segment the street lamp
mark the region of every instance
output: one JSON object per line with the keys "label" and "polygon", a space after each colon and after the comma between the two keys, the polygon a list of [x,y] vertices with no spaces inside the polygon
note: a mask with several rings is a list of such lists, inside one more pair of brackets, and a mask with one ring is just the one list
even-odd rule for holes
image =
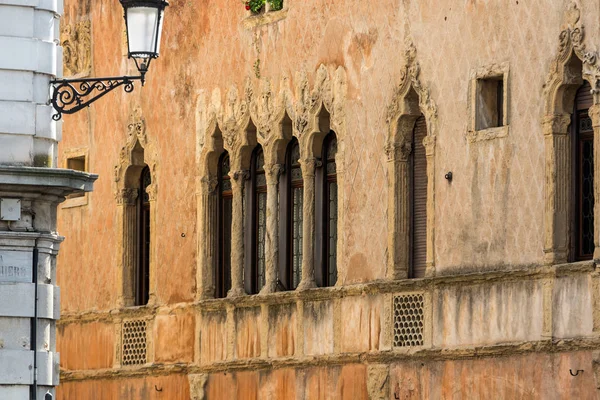
{"label": "street lamp", "polygon": [[140,75],[136,76],[109,77],[103,78],[59,79],[50,81],[53,88],[51,102],[57,113],[52,116],[53,120],[57,121],[61,119],[63,114],[72,114],[86,107],[119,86],[123,86],[126,93],[132,92],[134,88],[133,81],[140,80],[143,87],[145,81],[145,77],[151,61],[159,56],[160,48],[160,42],[163,24],[163,16],[165,7],[169,5],[167,0],[119,0],[124,9],[124,16],[126,25],[128,48],[128,58],[133,58]]}

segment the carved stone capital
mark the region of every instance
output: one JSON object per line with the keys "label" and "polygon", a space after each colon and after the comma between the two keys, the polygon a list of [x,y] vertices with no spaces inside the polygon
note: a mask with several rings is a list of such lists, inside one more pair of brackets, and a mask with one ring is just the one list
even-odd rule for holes
{"label": "carved stone capital", "polygon": [[571,114],[555,114],[544,117],[543,122],[543,132],[545,136],[558,135],[567,135],[569,126],[571,123]]}
{"label": "carved stone capital", "polygon": [[407,142],[398,143],[392,142],[386,145],[384,149],[389,161],[407,161],[412,151],[412,145]]}
{"label": "carved stone capital", "polygon": [[149,200],[150,201],[156,201],[158,189],[157,184],[151,184],[146,187],[146,193],[148,194]]}
{"label": "carved stone capital", "polygon": [[423,140],[423,144],[425,148],[426,152],[426,156],[433,156],[435,151],[436,137],[436,136],[431,135],[427,135]]}
{"label": "carved stone capital", "polygon": [[116,200],[118,205],[135,205],[136,199],[137,199],[139,190],[134,188],[126,188],[118,191],[115,195]]}
{"label": "carved stone capital", "polygon": [[250,178],[250,172],[247,170],[237,170],[239,171],[234,171],[229,173],[229,175],[233,181],[234,181],[241,184]]}
{"label": "carved stone capital", "polygon": [[215,177],[203,177],[201,180],[201,186],[204,193],[209,194],[213,194],[215,191],[217,187],[218,183],[218,179]]}
{"label": "carved stone capital", "polygon": [[271,185],[272,184],[277,184],[281,173],[283,173],[284,169],[284,165],[280,164],[273,164],[269,165],[265,165],[265,167],[264,167],[267,183],[267,184]]}
{"label": "carved stone capital", "polygon": [[315,173],[315,169],[317,168],[319,162],[316,158],[312,157],[308,158],[307,158],[299,160],[299,162],[301,166],[302,174],[304,178],[310,177],[314,177]]}

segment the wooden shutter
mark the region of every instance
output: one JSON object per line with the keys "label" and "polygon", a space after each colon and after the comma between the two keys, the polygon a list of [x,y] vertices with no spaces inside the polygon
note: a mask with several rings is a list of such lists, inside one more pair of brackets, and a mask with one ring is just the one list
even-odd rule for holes
{"label": "wooden shutter", "polygon": [[425,149],[423,141],[427,134],[427,129],[425,120],[422,115],[416,121],[413,133],[412,174],[412,231],[411,233],[412,245],[411,265],[413,278],[425,277],[427,244],[426,245],[427,227],[427,165]]}
{"label": "wooden shutter", "polygon": [[579,88],[577,92],[575,101],[577,110],[586,110],[590,108],[593,104],[593,98],[591,92],[591,86],[588,81],[584,81],[583,85]]}

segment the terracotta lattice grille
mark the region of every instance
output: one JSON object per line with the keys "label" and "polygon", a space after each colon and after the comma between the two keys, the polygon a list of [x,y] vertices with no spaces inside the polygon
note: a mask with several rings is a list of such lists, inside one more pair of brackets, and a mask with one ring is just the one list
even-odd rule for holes
{"label": "terracotta lattice grille", "polygon": [[393,297],[393,310],[394,330],[393,347],[404,347],[423,346],[423,340],[424,306],[424,299],[423,294],[414,294],[398,295]]}
{"label": "terracotta lattice grille", "polygon": [[123,321],[122,332],[122,365],[142,365],[146,363],[146,328],[147,324],[146,320],[137,319],[139,320],[133,320]]}

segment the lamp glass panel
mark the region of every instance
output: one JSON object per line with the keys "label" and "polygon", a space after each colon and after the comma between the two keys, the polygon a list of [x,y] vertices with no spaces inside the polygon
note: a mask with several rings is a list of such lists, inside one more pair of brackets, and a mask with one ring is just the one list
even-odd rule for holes
{"label": "lamp glass panel", "polygon": [[[132,7],[127,10],[127,22],[129,46],[130,53],[144,52],[149,54],[140,55],[136,54],[135,57],[150,57],[152,53],[158,56],[160,44],[160,31],[162,27],[162,17],[160,22],[160,26],[157,26],[157,20],[160,10],[156,8],[148,7]],[[158,44],[156,50],[155,47],[156,42]]]}

